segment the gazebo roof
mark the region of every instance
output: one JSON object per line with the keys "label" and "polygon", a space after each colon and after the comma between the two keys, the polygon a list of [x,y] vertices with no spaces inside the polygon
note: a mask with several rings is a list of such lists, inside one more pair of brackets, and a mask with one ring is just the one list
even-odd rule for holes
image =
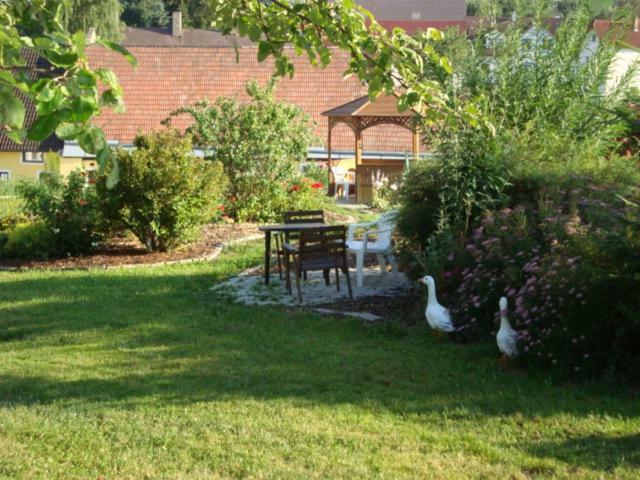
{"label": "gazebo roof", "polygon": [[322,113],[323,116],[332,117],[413,117],[418,113],[412,109],[402,112],[398,112],[398,99],[396,95],[381,94],[371,101],[368,96],[364,96],[329,110]]}

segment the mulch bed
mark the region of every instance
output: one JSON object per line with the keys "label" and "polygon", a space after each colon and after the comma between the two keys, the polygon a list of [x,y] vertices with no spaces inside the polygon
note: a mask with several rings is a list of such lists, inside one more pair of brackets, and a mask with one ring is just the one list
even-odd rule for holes
{"label": "mulch bed", "polygon": [[75,269],[102,268],[133,265],[143,265],[195,260],[213,255],[222,245],[254,235],[258,234],[258,224],[212,224],[204,227],[201,238],[197,241],[180,249],[168,252],[149,252],[133,237],[116,238],[93,254],[86,256],[71,257],[41,261],[5,260],[0,261],[0,268],[9,269]]}
{"label": "mulch bed", "polygon": [[[70,257],[58,259],[29,261],[17,259],[6,259],[0,260],[0,270],[58,269],[79,269],[102,268],[171,263],[193,260],[206,259],[216,253],[222,245],[256,235],[260,235],[258,224],[248,223],[220,223],[205,226],[201,238],[197,241],[180,249],[169,252],[148,252],[141,243],[132,237],[125,237],[115,238],[91,255]],[[330,212],[326,212],[327,222],[349,223],[354,221],[353,217]]]}
{"label": "mulch bed", "polygon": [[417,291],[409,295],[403,295],[391,297],[387,296],[374,296],[359,298],[352,301],[345,299],[337,302],[319,305],[314,305],[314,308],[322,308],[340,311],[359,312],[367,312],[381,317],[385,320],[398,320],[405,324],[412,325],[424,320],[424,303],[422,298]]}

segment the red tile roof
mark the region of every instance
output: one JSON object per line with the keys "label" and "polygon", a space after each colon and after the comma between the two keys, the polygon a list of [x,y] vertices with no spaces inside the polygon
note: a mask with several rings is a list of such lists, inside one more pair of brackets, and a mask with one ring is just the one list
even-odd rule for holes
{"label": "red tile roof", "polygon": [[610,34],[613,34],[614,38],[625,44],[635,47],[640,48],[640,31],[636,31],[634,28],[630,28],[627,26],[622,26],[614,24],[609,20],[604,20],[600,19],[594,21],[593,28],[597,35],[601,39]]}
{"label": "red tile roof", "polygon": [[[36,142],[28,139],[19,144],[16,143],[4,134],[0,125],[0,151],[5,152],[32,152],[39,151],[44,152],[61,150],[63,143],[54,135],[41,142]],[[20,92],[17,92],[17,96],[23,103],[25,107],[25,114],[24,127],[29,129],[36,119],[37,115],[35,105]],[[34,51],[24,48],[23,53],[27,68],[36,68],[51,67],[46,63],[36,55]],[[35,78],[35,75],[30,75],[31,78]]]}
{"label": "red tile roof", "polygon": [[[264,85],[273,73],[273,61],[258,62],[256,47],[232,48],[228,46],[186,47],[137,47],[125,42],[138,61],[138,66],[135,70],[122,57],[99,46],[93,46],[88,50],[91,66],[112,68],[124,90],[126,113],[118,115],[106,109],[95,122],[103,128],[108,139],[130,144],[137,133],[162,128],[161,123],[174,109],[192,104],[202,99],[214,100],[220,96],[237,96],[242,100],[248,100],[244,88],[247,81],[253,79]],[[322,112],[366,94],[366,90],[355,78],[343,79],[343,73],[347,66],[348,54],[335,48],[331,64],[325,70],[312,67],[305,57],[294,57],[296,72],[294,78],[281,80],[277,90],[277,96],[302,108],[317,124],[316,130],[321,146],[326,143],[327,119],[321,116]],[[372,128],[364,137],[364,149],[372,151],[408,151],[411,147],[410,133],[397,126]],[[335,149],[353,149],[354,137],[347,127],[334,129],[333,144]],[[190,124],[186,116],[171,122],[177,128],[184,128]]]}

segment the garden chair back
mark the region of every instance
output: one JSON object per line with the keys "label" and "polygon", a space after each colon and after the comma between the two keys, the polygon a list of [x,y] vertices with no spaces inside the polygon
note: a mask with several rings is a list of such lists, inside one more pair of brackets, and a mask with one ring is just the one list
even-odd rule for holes
{"label": "garden chair back", "polygon": [[340,291],[340,282],[339,278],[340,269],[346,275],[349,297],[353,299],[351,284],[348,270],[346,236],[347,230],[345,226],[326,226],[300,232],[298,244],[285,243],[284,247],[287,253],[287,257],[291,256],[292,260],[287,263],[287,279],[290,286],[290,273],[293,269],[296,280],[296,286],[300,303],[303,302],[300,281],[301,273],[309,271],[324,271],[325,281],[329,285],[329,272],[335,268],[337,290]]}
{"label": "garden chair back", "polygon": [[[392,240],[397,212],[392,210],[381,215],[377,220],[373,222],[349,225],[349,229],[347,241],[348,252],[356,257],[357,287],[363,287],[364,271],[364,257],[366,253],[375,254],[383,274],[387,273],[387,262],[391,265],[393,273],[397,274],[397,265],[394,253]],[[355,231],[360,228],[364,229],[363,240],[355,240]]]}
{"label": "garden chair back", "polygon": [[333,181],[335,185],[335,191],[334,196],[338,196],[339,190],[341,187],[342,191],[342,195],[345,199],[349,197],[349,189],[353,182],[349,178],[349,171],[343,167],[339,166],[335,166],[331,168],[331,172],[333,177]]}
{"label": "garden chair back", "polygon": [[311,223],[325,223],[325,218],[323,210],[309,210],[307,211],[288,211],[284,213],[284,223],[288,224]]}
{"label": "garden chair back", "polygon": [[[283,214],[283,222],[286,224],[324,223],[325,223],[325,216],[323,210],[308,210],[304,211],[288,211]],[[291,232],[286,235],[280,234],[276,234],[275,237],[278,268],[280,278],[282,279],[283,270],[282,265],[283,261],[286,261],[286,254],[283,248],[284,241],[291,242],[299,238],[299,234],[296,232]]]}

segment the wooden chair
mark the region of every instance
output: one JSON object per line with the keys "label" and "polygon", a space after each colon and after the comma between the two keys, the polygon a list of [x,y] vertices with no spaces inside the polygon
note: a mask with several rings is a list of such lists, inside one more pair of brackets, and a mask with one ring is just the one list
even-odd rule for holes
{"label": "wooden chair", "polygon": [[301,287],[301,272],[322,270],[325,274],[325,282],[329,284],[329,272],[335,268],[337,291],[340,291],[340,269],[346,276],[349,298],[353,299],[352,289],[349,274],[347,258],[346,233],[346,226],[326,226],[300,232],[298,244],[294,245],[284,242],[286,265],[287,285],[291,286],[290,274],[292,269],[295,275],[299,303],[303,302]]}
{"label": "wooden chair", "polygon": [[[288,224],[321,223],[325,223],[324,210],[311,210],[309,211],[288,211],[284,213],[283,219],[283,223]],[[291,243],[298,240],[298,233],[295,232],[290,234],[286,237],[281,233],[275,235],[275,245],[279,277],[282,281],[283,271],[282,265],[284,260],[285,254],[283,247],[284,241]]]}

